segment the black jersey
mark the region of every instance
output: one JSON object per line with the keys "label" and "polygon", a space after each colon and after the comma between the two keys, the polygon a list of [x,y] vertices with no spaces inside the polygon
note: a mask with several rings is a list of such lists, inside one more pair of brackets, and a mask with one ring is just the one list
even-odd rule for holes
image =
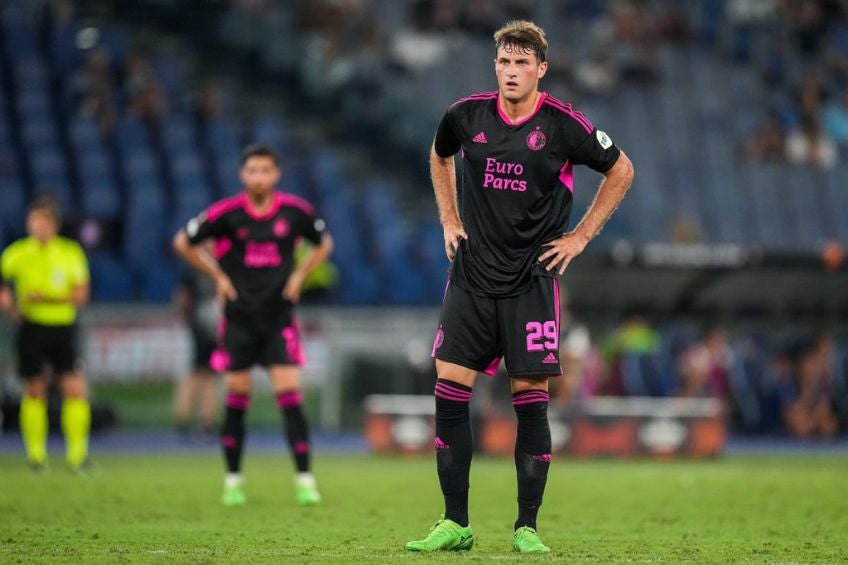
{"label": "black jersey", "polygon": [[497,91],[472,95],[457,102],[448,109],[439,126],[434,142],[435,152],[443,158],[462,150],[463,178],[460,206],[460,214],[469,239],[462,242],[452,265],[451,278],[455,283],[474,293],[495,297],[505,297],[520,294],[528,288],[533,276],[540,275],[550,276],[537,261],[542,245],[563,235],[567,230],[572,203],[572,165],[584,164],[599,172],[609,171],[619,157],[620,151],[603,131],[597,130],[584,115],[545,93],[541,93],[537,106],[531,116],[513,124],[500,107]]}
{"label": "black jersey", "polygon": [[265,320],[272,324],[291,306],[282,296],[282,290],[294,267],[294,248],[299,238],[303,237],[316,244],[320,243],[325,227],[324,221],[316,216],[313,207],[306,201],[293,195],[275,191],[270,209],[260,216],[253,211],[244,193],[217,202],[187,224],[186,232],[191,243],[196,244],[209,237],[215,238],[215,255],[222,269],[231,279],[238,294],[237,300],[226,303],[226,315],[227,319],[251,321]]}

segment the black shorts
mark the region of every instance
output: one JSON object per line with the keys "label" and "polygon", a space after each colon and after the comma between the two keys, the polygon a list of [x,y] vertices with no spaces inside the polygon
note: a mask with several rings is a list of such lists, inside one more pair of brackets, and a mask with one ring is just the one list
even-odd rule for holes
{"label": "black shorts", "polygon": [[248,369],[255,365],[267,367],[273,365],[303,365],[305,361],[300,342],[300,331],[297,319],[292,313],[279,317],[277,322],[269,323],[265,321],[250,322],[243,320],[222,320],[219,330],[217,349],[213,352],[210,365],[216,371],[240,371]]}
{"label": "black shorts", "polygon": [[51,367],[57,375],[73,372],[78,368],[77,328],[76,324],[65,326],[48,326],[24,321],[19,328],[17,336],[18,370],[21,377],[28,379],[41,375],[46,365]]}
{"label": "black shorts", "polygon": [[559,359],[559,284],[555,278],[536,277],[528,291],[518,296],[506,298],[492,298],[476,295],[449,281],[442,307],[432,353],[434,358],[492,375],[496,373],[502,356],[510,377],[562,375]]}

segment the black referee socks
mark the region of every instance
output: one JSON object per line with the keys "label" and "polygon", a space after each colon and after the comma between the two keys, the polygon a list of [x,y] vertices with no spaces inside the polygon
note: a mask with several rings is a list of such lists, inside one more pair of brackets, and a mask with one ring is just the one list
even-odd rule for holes
{"label": "black referee socks", "polygon": [[469,413],[469,403],[472,397],[471,388],[445,379],[437,379],[435,387],[436,407],[435,429],[436,433],[435,443],[437,454],[437,470],[445,502],[445,517],[463,526],[468,526],[468,506],[469,474],[472,456],[472,438]]}
{"label": "black referee socks", "polygon": [[513,394],[512,401],[518,420],[517,437],[515,448],[515,461],[518,485],[518,517],[514,527],[528,526],[535,529],[538,511],[541,506],[551,459],[551,437],[547,414],[549,395],[546,391],[530,390]]}

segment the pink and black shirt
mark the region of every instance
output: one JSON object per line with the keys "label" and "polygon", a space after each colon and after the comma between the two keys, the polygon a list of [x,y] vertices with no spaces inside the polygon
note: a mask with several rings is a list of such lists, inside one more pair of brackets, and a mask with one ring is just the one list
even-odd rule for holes
{"label": "pink and black shirt", "polygon": [[185,229],[190,242],[196,244],[208,238],[215,239],[215,255],[222,269],[231,278],[239,297],[226,305],[226,317],[231,320],[274,320],[292,305],[282,298],[282,290],[294,268],[294,249],[299,239],[303,237],[315,244],[319,244],[326,229],[324,221],[317,216],[312,205],[299,197],[275,191],[270,209],[261,215],[254,211],[244,193],[216,202],[195,218],[189,221]]}
{"label": "pink and black shirt", "polygon": [[532,115],[516,123],[511,122],[500,106],[497,92],[483,92],[459,100],[448,109],[438,128],[434,144],[436,153],[444,158],[462,151],[463,179],[460,200],[460,214],[469,238],[462,243],[452,266],[451,280],[469,292],[492,297],[507,297],[522,294],[529,286],[533,276],[546,274],[537,261],[542,244],[552,241],[566,232],[572,207],[573,165],[586,165],[599,172],[607,172],[619,158],[620,151],[603,131],[598,130],[583,114],[543,92]]}

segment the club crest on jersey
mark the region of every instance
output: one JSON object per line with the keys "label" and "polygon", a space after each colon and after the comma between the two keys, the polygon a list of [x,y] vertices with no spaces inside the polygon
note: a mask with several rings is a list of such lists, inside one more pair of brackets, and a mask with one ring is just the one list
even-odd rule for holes
{"label": "club crest on jersey", "polygon": [[237,238],[243,240],[247,238],[249,233],[247,228],[245,227],[241,227],[237,229],[236,234]]}
{"label": "club crest on jersey", "polygon": [[526,143],[528,148],[534,151],[539,151],[545,147],[546,143],[546,137],[543,132],[542,133],[538,127],[533,131],[529,133],[526,139]]}
{"label": "club crest on jersey", "polygon": [[289,231],[289,227],[287,222],[283,219],[279,219],[274,222],[273,227],[273,232],[275,236],[281,238],[286,236]]}

